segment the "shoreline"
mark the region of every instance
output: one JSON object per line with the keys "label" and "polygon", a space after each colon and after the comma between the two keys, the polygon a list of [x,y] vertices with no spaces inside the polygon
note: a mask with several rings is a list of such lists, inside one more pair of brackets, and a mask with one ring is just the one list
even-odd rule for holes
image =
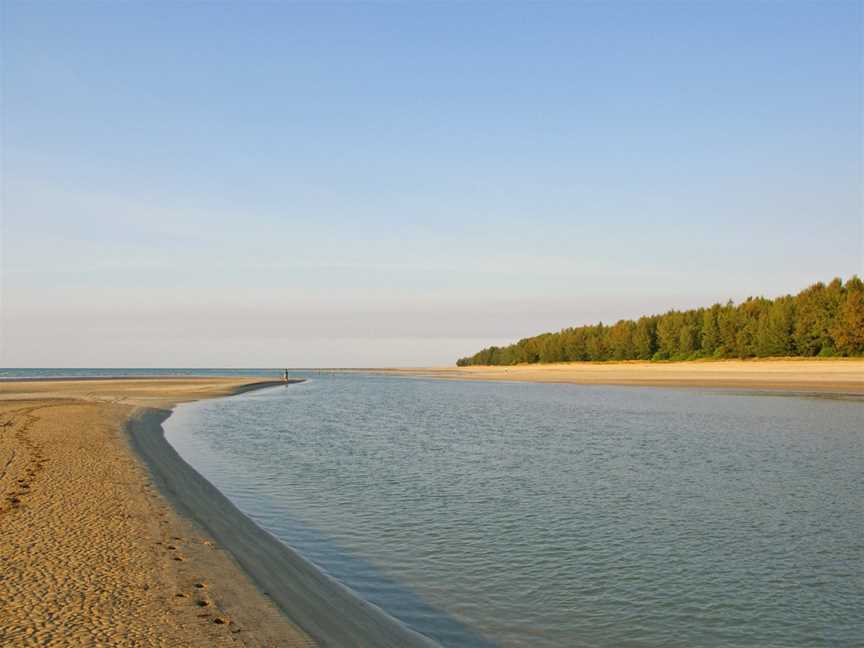
{"label": "shoreline", "polygon": [[431,648],[439,644],[412,630],[326,574],[293,549],[259,526],[241,511],[220,491],[183,459],[165,438],[162,424],[173,412],[149,408],[140,410],[127,421],[126,433],[134,450],[151,472],[160,491],[176,510],[199,526],[222,547],[226,549],[258,589],[277,605],[289,620],[304,631],[320,646],[368,645],[384,648]]}
{"label": "shoreline", "polygon": [[[412,368],[384,368],[366,371],[383,375],[452,380],[500,381],[647,387],[728,389],[754,391],[829,394],[852,396],[864,396],[864,359],[813,359],[784,358],[780,359],[691,361],[658,363],[645,361],[589,362],[485,366]],[[353,370],[330,370],[338,372],[350,372]]]}
{"label": "shoreline", "polygon": [[62,641],[75,645],[91,645],[217,648],[232,646],[299,648],[337,645],[436,646],[344,588],[243,515],[219,491],[180,458],[164,437],[161,425],[177,404],[286,384],[252,378],[144,378],[0,382],[0,604],[0,643],[34,647]]}

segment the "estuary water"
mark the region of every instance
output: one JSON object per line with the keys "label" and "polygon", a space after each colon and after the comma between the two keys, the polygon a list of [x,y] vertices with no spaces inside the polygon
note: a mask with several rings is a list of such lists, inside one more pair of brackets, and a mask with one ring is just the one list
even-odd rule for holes
{"label": "estuary water", "polygon": [[355,592],[418,631],[447,646],[617,647],[622,646],[860,646],[864,633],[864,404],[858,401],[702,390],[446,381],[379,376],[310,374],[308,382],[180,406],[165,425],[167,438],[177,451],[251,518]]}

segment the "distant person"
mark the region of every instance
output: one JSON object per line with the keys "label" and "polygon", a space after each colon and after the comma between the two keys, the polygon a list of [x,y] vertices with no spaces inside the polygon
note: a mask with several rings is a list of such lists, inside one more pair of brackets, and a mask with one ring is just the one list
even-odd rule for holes
{"label": "distant person", "polygon": [[288,369],[286,368],[283,373],[283,382],[285,382],[287,383],[289,379],[288,373]]}

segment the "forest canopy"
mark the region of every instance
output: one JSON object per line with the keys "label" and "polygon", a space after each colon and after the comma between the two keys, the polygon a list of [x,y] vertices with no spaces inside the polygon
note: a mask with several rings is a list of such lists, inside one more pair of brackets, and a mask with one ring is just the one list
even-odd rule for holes
{"label": "forest canopy", "polygon": [[752,297],[736,305],[732,301],[708,307],[641,317],[637,320],[621,320],[612,325],[598,324],[567,328],[555,333],[546,333],[524,339],[505,347],[492,346],[457,361],[457,366],[621,360],[691,360],[707,358],[741,358],[787,356],[864,356],[864,282],[854,275],[844,283],[839,277],[827,284],[819,282],[798,293],[774,298]]}

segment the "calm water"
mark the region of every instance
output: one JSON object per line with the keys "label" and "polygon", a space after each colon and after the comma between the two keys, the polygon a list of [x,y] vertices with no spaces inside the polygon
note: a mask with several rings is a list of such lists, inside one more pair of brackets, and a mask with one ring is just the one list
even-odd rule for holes
{"label": "calm water", "polygon": [[180,407],[166,424],[168,438],[181,454],[251,517],[358,593],[419,631],[451,646],[860,646],[864,633],[864,405],[859,402],[703,391],[438,381],[366,376],[322,376],[300,384]]}

